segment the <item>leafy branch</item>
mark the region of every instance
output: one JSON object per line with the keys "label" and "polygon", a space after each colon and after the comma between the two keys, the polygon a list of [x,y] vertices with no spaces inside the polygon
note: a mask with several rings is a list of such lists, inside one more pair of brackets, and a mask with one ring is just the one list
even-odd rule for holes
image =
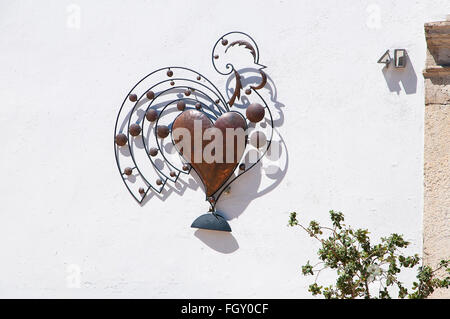
{"label": "leafy branch", "polygon": [[[299,223],[296,212],[290,213],[289,226],[299,227],[306,231],[311,237],[320,242],[321,247],[318,251],[319,262],[312,266],[309,261],[301,269],[303,276],[316,275],[314,283],[309,286],[309,291],[314,295],[323,295],[326,299],[343,298],[391,298],[392,288],[397,288],[399,298],[422,299],[427,297],[438,288],[448,288],[450,284],[450,259],[441,260],[437,268],[433,269],[427,265],[420,265],[421,259],[418,255],[406,256],[401,254],[400,250],[407,247],[410,243],[404,240],[403,236],[395,233],[387,237],[382,237],[380,243],[373,245],[370,240],[368,229],[355,229],[344,224],[344,215],[340,212],[333,211],[329,212],[333,227],[325,227],[313,220],[306,226]],[[317,285],[317,280],[320,272],[325,269],[335,269],[337,276],[335,285],[325,287]],[[397,278],[398,274],[405,268],[417,268],[417,281],[412,282],[412,288],[408,289]],[[375,282],[379,282],[379,289],[377,293],[370,293],[370,285]],[[447,275],[440,279],[437,275],[444,268]]]}

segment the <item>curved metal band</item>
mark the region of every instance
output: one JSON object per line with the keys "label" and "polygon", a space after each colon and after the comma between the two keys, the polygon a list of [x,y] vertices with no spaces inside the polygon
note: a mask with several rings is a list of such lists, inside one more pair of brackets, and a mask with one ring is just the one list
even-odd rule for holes
{"label": "curved metal band", "polygon": [[[191,69],[183,67],[174,66],[161,68],[148,74],[136,83],[125,97],[119,110],[116,120],[114,134],[114,140],[118,132],[119,120],[125,104],[129,96],[139,84],[152,75],[162,71],[179,69],[191,72],[205,80],[211,87],[200,82],[186,78],[171,78],[158,82],[146,90],[137,100],[128,114],[127,136],[127,146],[134,165],[132,169],[136,169],[139,175],[147,185],[147,189],[141,199],[137,198],[128,185],[120,166],[119,157],[119,148],[114,141],[116,163],[124,183],[131,195],[141,204],[150,189],[152,189],[157,193],[161,193],[168,180],[176,182],[181,173],[189,174],[192,168],[191,164],[187,172],[179,169],[169,161],[162,151],[158,138],[156,130],[160,119],[167,108],[174,103],[181,100],[197,102],[202,104],[202,112],[206,108],[216,117],[230,110],[224,97],[214,84],[200,73]],[[136,162],[134,155],[134,151],[131,146],[129,129],[131,124],[131,119],[139,104],[146,93],[151,90],[169,81],[182,81],[193,82],[193,86],[187,85],[175,86],[160,92],[152,99],[147,107],[142,120],[142,140],[146,154],[157,173],[164,181],[159,189],[153,186],[145,177],[140,170]],[[172,168],[178,172],[175,178],[169,177],[161,170],[156,165],[149,154],[149,149],[144,137],[145,118],[145,114],[152,106],[157,99],[164,96],[168,93],[176,93],[172,91],[183,88],[190,89],[201,94],[203,98],[212,102],[212,105],[217,107],[219,114],[204,103],[199,101],[196,94],[194,99],[185,97],[172,100],[163,106],[157,118],[154,127],[154,133],[158,150],[165,161]],[[225,181],[213,195],[216,199],[211,205],[214,210],[217,203],[224,191],[234,181],[257,165],[266,154],[270,148],[273,136],[273,117],[269,107],[265,101],[257,91],[265,86],[267,82],[267,75],[261,70],[266,67],[262,65],[260,71],[262,80],[257,86],[249,86],[255,94],[259,97],[264,104],[269,114],[271,127],[270,138],[266,140],[267,146],[261,156],[251,165],[242,172],[232,178]],[[231,70],[225,73],[219,71],[215,63],[214,54],[218,43],[227,36],[233,34],[241,34],[251,41],[254,46],[255,51],[254,60],[255,64],[259,64],[259,49],[257,44],[252,37],[243,32],[237,31],[232,31],[221,36],[214,45],[212,51],[212,63],[215,70],[222,75],[230,75],[233,71],[237,72],[231,63],[226,63],[226,68]],[[200,90],[193,87],[197,85],[204,87],[218,99],[223,108],[212,99],[210,95]],[[125,127],[121,127],[119,131],[121,133]]]}
{"label": "curved metal band", "polygon": [[[135,200],[141,203],[145,197],[151,187],[153,189],[157,192],[160,193],[165,184],[165,182],[159,190],[153,187],[146,179],[141,173],[138,167],[137,167],[133,152],[130,145],[129,138],[129,130],[127,130],[127,146],[130,152],[130,155],[134,164],[136,169],[143,180],[144,180],[148,187],[145,193],[141,199],[137,198],[133,192],[128,185],[122,171],[120,166],[118,153],[119,151],[118,147],[115,142],[115,138],[117,134],[118,122],[124,106],[129,96],[137,86],[150,76],[158,72],[163,71],[174,69],[178,69],[187,71],[191,72],[205,80],[214,88],[216,92],[215,92],[203,84],[202,83],[187,79],[183,80],[191,81],[199,84],[207,88],[213,92],[219,99],[219,100],[227,111],[228,109],[227,103],[224,98],[220,92],[214,84],[202,74],[198,72],[191,69],[184,67],[172,66],[158,69],[148,74],[136,83],[128,93],[125,97],[122,103],[116,118],[115,124],[114,137],[114,141],[115,157],[117,166],[121,177],[126,187]],[[133,107],[133,111],[142,98],[143,95],[141,95],[140,99],[138,99]],[[128,129],[130,125],[130,120],[133,112],[129,112]],[[157,169],[158,173],[163,173],[161,172]],[[118,131],[122,132],[123,128]],[[207,96],[203,91],[202,93]],[[145,94],[149,90],[146,90]]]}
{"label": "curved metal band", "polygon": [[221,186],[220,191],[215,198],[215,202],[212,206],[214,210],[216,204],[226,188],[237,179],[244,174],[250,170],[257,164],[258,164],[265,155],[269,149],[270,148],[273,136],[273,117],[271,112],[270,109],[265,101],[261,96],[256,90],[253,90],[260,98],[263,102],[265,106],[265,107],[268,111],[270,117],[270,121],[271,131],[270,139],[267,140],[267,146],[265,150],[262,155],[258,158],[258,160],[249,167],[244,170],[244,171],[233,178],[226,183],[226,182]]}

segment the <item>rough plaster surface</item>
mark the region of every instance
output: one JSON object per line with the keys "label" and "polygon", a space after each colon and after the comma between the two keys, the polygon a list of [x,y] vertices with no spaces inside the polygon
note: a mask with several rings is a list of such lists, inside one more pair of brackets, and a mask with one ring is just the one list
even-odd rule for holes
{"label": "rough plaster surface", "polygon": [[426,92],[425,97],[425,104],[428,105],[433,104],[446,105],[450,104],[450,92],[449,77],[444,77],[436,76],[438,77],[426,78],[425,81],[425,88]]}
{"label": "rough plaster surface", "polygon": [[[448,1],[389,1],[352,1],[344,6],[338,1],[195,1],[187,5],[178,1],[10,1],[0,3],[0,124],[3,134],[0,191],[2,201],[0,229],[0,297],[223,297],[310,297],[307,288],[312,279],[300,276],[300,266],[309,259],[314,260],[317,246],[303,231],[286,228],[289,213],[295,209],[303,220],[328,221],[328,209],[342,210],[351,225],[369,228],[374,239],[398,231],[412,242],[409,253],[422,252],[424,87],[421,73],[425,59],[424,22],[442,19],[448,12]],[[185,65],[201,71],[222,90],[227,80],[215,72],[210,64],[210,50],[218,36],[231,30],[243,30],[252,35],[260,46],[261,60],[277,88],[277,102],[283,106],[277,112],[277,131],[283,139],[285,162],[275,163],[281,166],[280,174],[270,175],[256,170],[233,186],[230,194],[222,204],[234,232],[230,235],[196,231],[188,227],[194,218],[205,212],[204,195],[195,181],[189,180],[182,195],[173,192],[165,201],[153,198],[141,208],[127,193],[117,172],[112,142],[115,117],[124,95],[142,76],[159,67],[170,65]],[[407,48],[409,56],[408,67],[402,71],[384,68],[376,62],[385,49]],[[73,21],[73,10],[81,12],[79,29]]]}
{"label": "rough plaster surface", "polygon": [[[425,116],[425,127],[424,172],[425,180],[424,223],[424,259],[426,263],[435,266],[444,258],[450,257],[450,105],[432,104],[426,105]],[[446,288],[435,293],[432,297],[443,298],[450,298],[450,293]]]}
{"label": "rough plaster surface", "polygon": [[[425,81],[425,97],[424,164],[424,261],[435,267],[441,259],[449,258],[450,254],[450,73],[450,57],[449,53],[450,47],[450,22],[431,22],[424,25],[428,48],[427,52],[426,67],[424,71]],[[435,292],[432,297],[437,298],[450,298],[450,293],[449,289],[442,289]],[[443,270],[440,274],[446,274]]]}

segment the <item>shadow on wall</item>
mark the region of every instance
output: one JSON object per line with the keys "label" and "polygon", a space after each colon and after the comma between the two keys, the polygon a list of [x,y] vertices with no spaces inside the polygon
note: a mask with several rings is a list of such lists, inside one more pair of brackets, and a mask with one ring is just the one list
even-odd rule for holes
{"label": "shadow on wall", "polygon": [[[275,129],[284,123],[283,104],[278,101],[277,90],[273,81],[267,74],[267,83],[258,93],[267,98],[265,100],[272,114],[274,128],[271,146],[265,156],[254,167],[230,184],[231,190],[229,194],[221,197],[217,204],[217,212],[227,220],[234,219],[241,215],[253,200],[264,195],[276,188],[282,181],[286,173],[288,166],[288,154],[286,146],[283,139]],[[220,253],[231,253],[235,251],[239,248],[238,242],[231,233],[221,232],[200,229],[195,232],[195,236],[201,240],[204,244]],[[261,81],[258,69],[252,68],[247,68],[239,70],[243,88],[258,85]],[[235,102],[232,109],[236,110],[245,114],[245,110],[251,102],[242,89],[240,100]],[[228,79],[226,85],[226,91],[228,100],[234,92],[235,77],[233,73]],[[264,177],[264,188],[260,187]]]}
{"label": "shadow on wall", "polygon": [[238,242],[230,232],[213,231],[209,230],[199,229],[193,234],[209,247],[221,253],[227,254],[231,253],[235,251],[239,248]]}
{"label": "shadow on wall", "polygon": [[[273,118],[273,134],[271,146],[265,156],[247,174],[243,174],[237,181],[231,185],[231,193],[227,196],[222,198],[218,203],[217,208],[227,220],[237,218],[247,207],[251,201],[266,194],[271,191],[279,185],[285,176],[288,166],[288,154],[286,146],[283,139],[278,133],[277,128],[283,125],[284,121],[284,116],[283,109],[285,105],[278,101],[277,87],[269,75],[267,75],[267,83],[262,89],[257,91],[265,98]],[[259,85],[261,79],[259,73],[259,69],[251,68],[244,68],[239,71],[243,88]],[[240,100],[235,103],[232,108],[240,111],[244,113],[248,106],[251,102],[248,96],[242,92]],[[234,92],[235,75],[231,75],[226,82],[226,91],[228,100]],[[260,187],[264,177],[265,179],[264,188]]]}
{"label": "shadow on wall", "polygon": [[[231,183],[222,188],[228,190],[218,199],[216,207],[218,213],[228,220],[236,218],[246,210],[251,201],[273,190],[280,184],[286,173],[288,165],[288,156],[286,147],[283,140],[276,129],[284,123],[283,104],[278,101],[276,86],[271,78],[267,75],[267,81],[264,87],[248,96],[242,89],[240,99],[235,102],[231,109],[245,115],[249,103],[258,101],[259,95],[267,104],[273,123],[273,133],[270,146],[260,162],[255,163],[249,156],[250,152],[256,153],[262,156],[264,148],[260,150],[256,147],[250,148],[243,158],[246,168],[244,172],[239,174],[239,178],[233,179],[233,175],[227,180]],[[149,191],[140,203],[143,207],[152,199],[158,199],[164,201],[172,194],[183,195],[187,189],[205,189],[199,177],[193,169],[187,178],[179,178],[173,183],[165,183],[160,193],[153,191]],[[236,251],[239,247],[238,242],[231,233],[199,229],[193,234],[206,245],[218,252],[227,254]],[[115,149],[117,153],[128,159],[127,165],[136,165],[130,160],[135,150],[146,151],[145,143],[150,143],[150,132],[154,131],[154,124],[150,123],[149,129],[138,138],[130,136],[129,143],[130,147]],[[250,68],[239,70],[243,88],[260,85],[261,81],[260,69]],[[146,184],[142,177],[138,180],[142,174],[138,171],[124,177],[124,181],[133,186],[139,183]],[[269,113],[266,109],[265,119],[257,123],[261,131],[266,131],[266,138],[271,139],[269,134],[271,126]],[[226,95],[229,100],[234,91],[235,85],[235,77],[233,73],[228,79],[226,85]],[[130,110],[119,127],[119,131],[127,131],[132,111]],[[152,163],[155,170],[162,170],[166,164],[162,159],[156,158]],[[145,112],[139,109],[136,112],[137,120],[133,119],[138,124],[143,123],[145,116]],[[152,104],[153,109],[161,110],[165,106],[165,102]],[[144,107],[148,100],[137,102],[137,107]],[[159,152],[169,152],[164,145]]]}
{"label": "shadow on wall", "polygon": [[393,65],[393,61],[389,67],[383,67],[382,72],[390,92],[395,92],[399,94],[403,87],[405,94],[415,94],[417,89],[417,76],[413,66],[410,59],[408,55],[406,55],[406,63],[405,68],[395,68]]}

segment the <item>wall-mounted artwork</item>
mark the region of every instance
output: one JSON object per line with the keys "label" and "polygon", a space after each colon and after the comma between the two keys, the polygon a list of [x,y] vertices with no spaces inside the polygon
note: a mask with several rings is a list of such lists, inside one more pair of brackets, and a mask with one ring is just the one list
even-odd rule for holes
{"label": "wall-mounted artwork", "polygon": [[[259,64],[260,51],[253,38],[242,32],[229,32],[219,38],[213,47],[211,59],[214,69],[233,83],[229,94],[222,94],[215,84],[199,72],[186,67],[176,66],[164,67],[150,73],[143,78],[132,88],[124,99],[117,116],[114,133],[114,145],[117,164],[121,176],[129,192],[141,205],[152,192],[160,194],[168,183],[175,183],[188,174],[196,174],[203,185],[206,200],[209,204],[209,212],[198,217],[190,226],[197,228],[225,231],[231,231],[229,224],[215,208],[222,195],[230,190],[230,183],[239,182],[239,177],[253,168],[266,154],[270,147],[273,134],[273,120],[271,112],[266,102],[258,91],[266,85],[267,77],[263,65]],[[258,83],[247,86],[243,85],[241,70],[252,68],[259,78]],[[245,107],[237,109],[233,107],[245,94],[246,100]]]}

